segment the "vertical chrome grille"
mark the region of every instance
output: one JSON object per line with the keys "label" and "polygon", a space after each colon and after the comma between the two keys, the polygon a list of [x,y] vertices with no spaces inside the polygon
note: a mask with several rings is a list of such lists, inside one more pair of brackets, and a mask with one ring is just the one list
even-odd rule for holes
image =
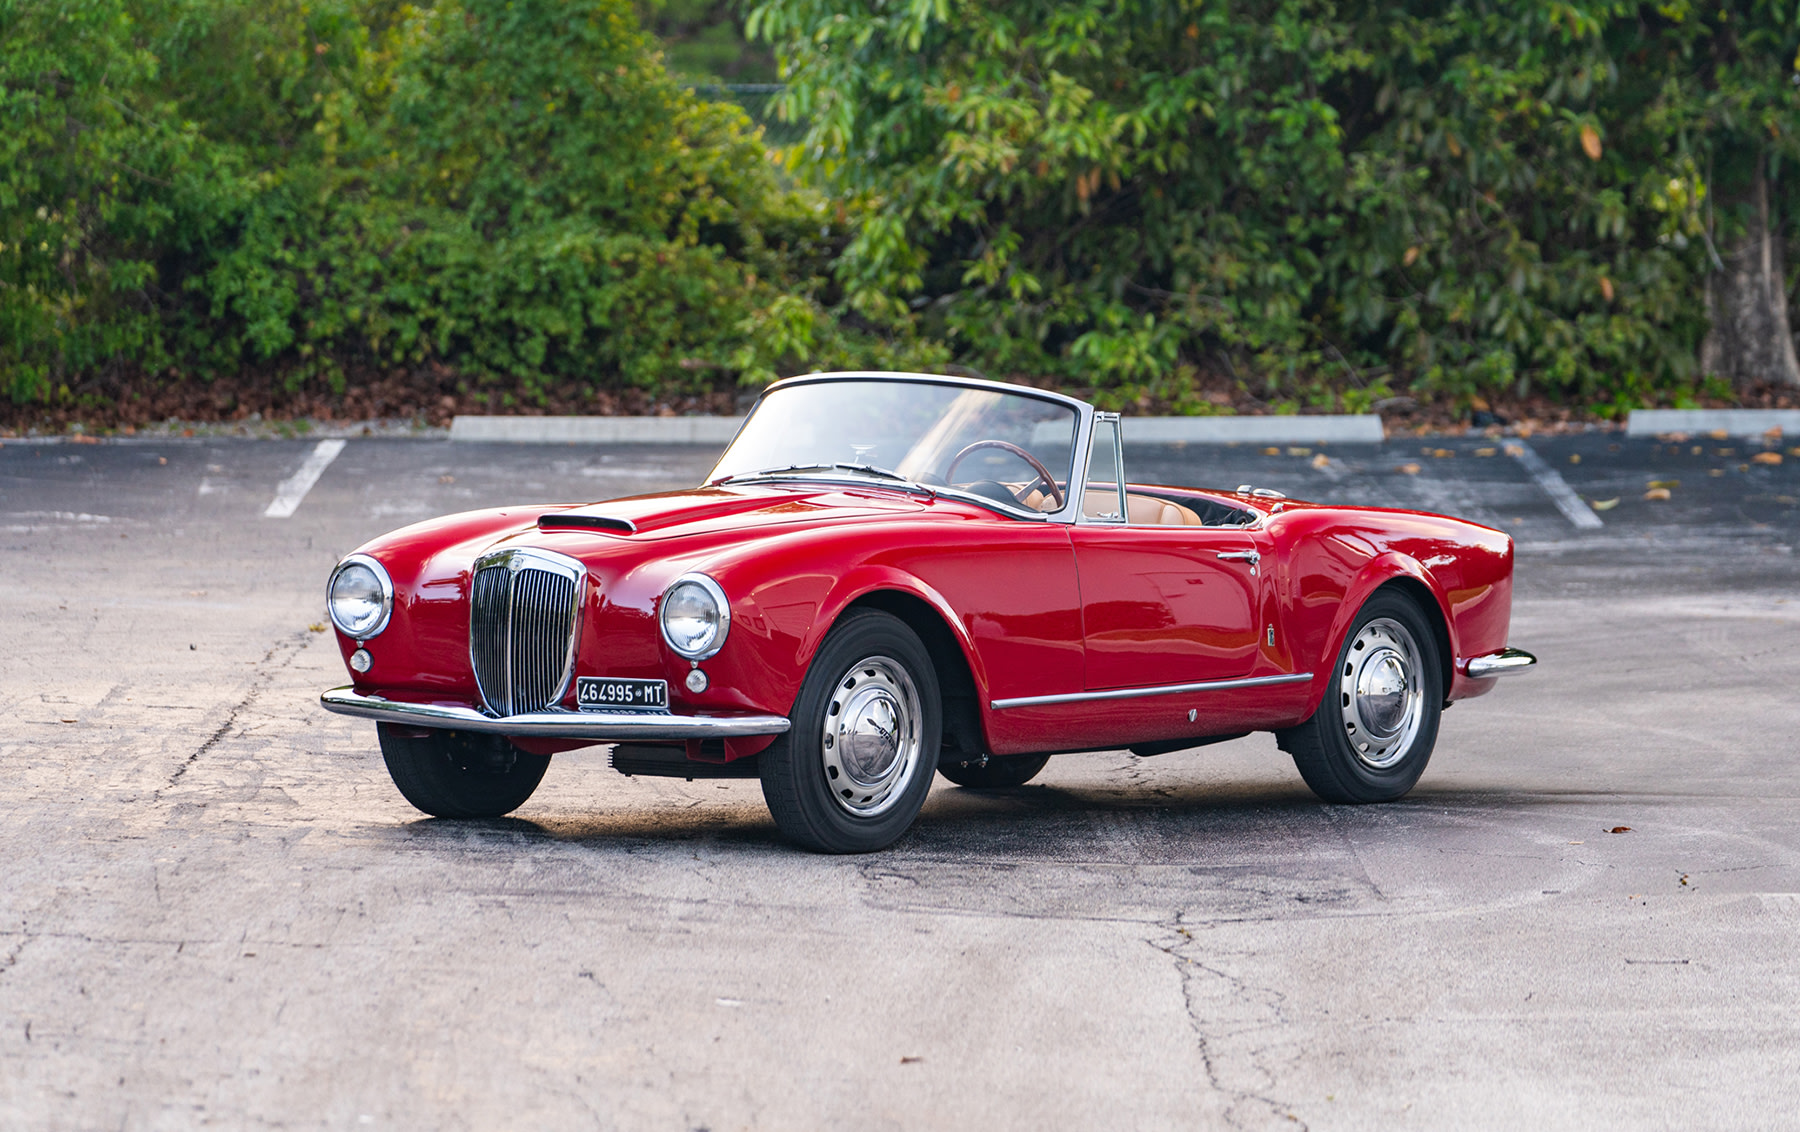
{"label": "vertical chrome grille", "polygon": [[572,558],[535,549],[510,549],[490,553],[477,560],[471,592],[470,655],[483,702],[493,714],[505,716],[540,710],[557,702],[569,684],[575,650],[583,567]]}

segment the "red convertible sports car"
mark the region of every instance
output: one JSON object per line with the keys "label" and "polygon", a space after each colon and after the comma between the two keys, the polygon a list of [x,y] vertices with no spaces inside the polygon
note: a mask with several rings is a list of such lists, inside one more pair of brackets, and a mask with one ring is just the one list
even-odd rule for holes
{"label": "red convertible sports car", "polygon": [[628,775],[758,777],[775,822],[793,840],[816,851],[857,852],[887,847],[916,819],[935,772],[964,787],[1020,786],[1057,753],[1126,748],[1150,756],[1271,730],[1318,796],[1332,803],[1382,802],[1404,796],[1427,766],[1444,707],[1536,662],[1507,644],[1514,554],[1508,535],[1457,519],[1413,512],[1308,504],[1248,485],[1225,491],[1128,483],[1119,418],[1064,395],[1004,384],[923,374],[847,373],[797,377],[769,387],[702,486],[591,504],[484,509],[410,526],[369,542],[335,567],[328,606],[353,683],[321,696],[327,710],[376,720],[383,757],[400,792],[421,811],[450,818],[497,817],[527,801],[556,752],[612,743],[612,766]]}

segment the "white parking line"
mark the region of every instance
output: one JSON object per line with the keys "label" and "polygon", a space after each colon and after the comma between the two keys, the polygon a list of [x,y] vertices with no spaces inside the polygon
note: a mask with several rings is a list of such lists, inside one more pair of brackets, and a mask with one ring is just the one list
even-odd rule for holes
{"label": "white parking line", "polygon": [[1575,527],[1585,530],[1601,529],[1604,523],[1573,490],[1555,469],[1551,467],[1526,443],[1519,441],[1506,444],[1506,453],[1517,459],[1527,472]]}
{"label": "white parking line", "polygon": [[265,517],[280,518],[291,517],[323,472],[344,449],[346,441],[342,439],[321,440],[297,471],[279,486],[276,496],[264,513]]}

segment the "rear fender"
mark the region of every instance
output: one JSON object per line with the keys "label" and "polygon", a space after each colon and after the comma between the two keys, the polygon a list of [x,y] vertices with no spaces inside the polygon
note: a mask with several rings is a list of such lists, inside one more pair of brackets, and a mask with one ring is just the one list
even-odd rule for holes
{"label": "rear fender", "polygon": [[1458,653],[1454,619],[1449,616],[1446,594],[1434,576],[1415,560],[1390,549],[1365,563],[1352,580],[1334,617],[1327,638],[1327,651],[1319,657],[1314,670],[1318,675],[1311,692],[1307,715],[1314,713],[1331,682],[1337,658],[1343,648],[1351,627],[1362,608],[1378,589],[1403,579],[1416,597],[1420,589],[1430,597],[1431,606],[1421,611],[1437,632],[1442,685],[1447,695],[1452,685],[1454,660]]}

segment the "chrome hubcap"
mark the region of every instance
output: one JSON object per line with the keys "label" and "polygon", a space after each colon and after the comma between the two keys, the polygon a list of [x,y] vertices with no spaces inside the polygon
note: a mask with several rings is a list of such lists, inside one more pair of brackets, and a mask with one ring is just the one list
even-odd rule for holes
{"label": "chrome hubcap", "polygon": [[821,739],[824,772],[834,800],[845,810],[858,817],[876,817],[896,803],[920,764],[920,699],[914,683],[903,665],[887,657],[873,656],[852,665],[839,679],[827,708]]}
{"label": "chrome hubcap", "polygon": [[1361,627],[1350,645],[1339,678],[1340,705],[1347,738],[1358,760],[1371,769],[1382,770],[1393,766],[1407,755],[1422,720],[1424,703],[1420,682],[1420,656],[1411,631],[1394,619],[1378,618]]}

